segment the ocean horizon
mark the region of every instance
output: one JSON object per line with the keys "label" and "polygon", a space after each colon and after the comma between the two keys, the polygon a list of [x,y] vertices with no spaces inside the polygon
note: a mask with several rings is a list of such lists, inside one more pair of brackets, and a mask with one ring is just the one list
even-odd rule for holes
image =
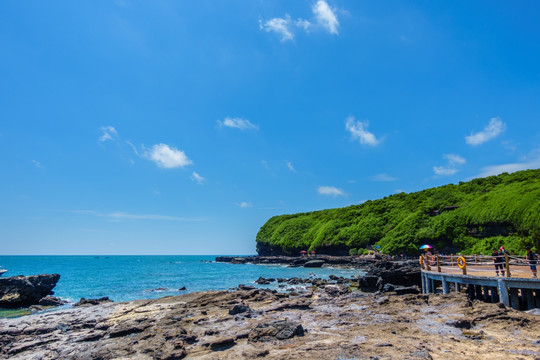
{"label": "ocean horizon", "polygon": [[217,255],[59,255],[2,255],[0,259],[0,265],[8,271],[2,277],[58,273],[61,277],[54,290],[54,295],[67,301],[71,304],[83,298],[93,298],[108,297],[115,302],[157,298],[183,294],[189,292],[230,289],[242,284],[266,288],[278,288],[275,282],[269,285],[259,285],[254,282],[260,277],[271,278],[309,277],[314,276],[327,279],[332,274],[339,276],[350,276],[364,273],[357,269],[325,268],[292,268],[281,265],[264,265],[219,263],[214,261]]}

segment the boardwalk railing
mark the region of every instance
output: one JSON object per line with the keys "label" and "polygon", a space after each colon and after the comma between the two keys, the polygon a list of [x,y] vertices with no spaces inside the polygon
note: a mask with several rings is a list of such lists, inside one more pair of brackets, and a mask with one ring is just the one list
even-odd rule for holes
{"label": "boardwalk railing", "polygon": [[467,275],[467,266],[494,266],[499,265],[497,272],[500,270],[502,276],[512,277],[511,269],[515,267],[520,270],[529,269],[529,261],[524,257],[505,255],[490,256],[478,255],[425,255],[421,255],[419,261],[423,270],[442,272],[441,266],[455,266],[461,268],[464,275]]}
{"label": "boardwalk railing", "polygon": [[[518,310],[526,310],[534,308],[540,308],[540,280],[530,277],[529,262],[523,258],[506,255],[494,257],[478,256],[443,256],[437,255],[420,257],[420,264],[422,268],[422,289],[424,293],[435,293],[440,284],[443,294],[448,294],[453,288],[460,292],[463,286],[467,287],[468,298],[491,302],[501,302],[508,306]],[[498,268],[503,276],[485,276],[486,271],[493,272],[495,261],[500,264]],[[522,274],[525,270],[527,278],[512,276],[512,271]],[[468,275],[467,268],[471,271],[479,269],[476,276]],[[462,271],[455,271],[458,267]]]}

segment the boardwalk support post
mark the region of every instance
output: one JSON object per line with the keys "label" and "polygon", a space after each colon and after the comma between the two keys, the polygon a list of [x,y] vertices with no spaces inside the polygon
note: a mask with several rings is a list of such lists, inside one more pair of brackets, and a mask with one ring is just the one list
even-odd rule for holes
{"label": "boardwalk support post", "polygon": [[498,283],[498,288],[499,292],[500,300],[505,306],[509,307],[510,305],[510,301],[509,296],[508,289],[503,279],[499,279],[497,283]]}
{"label": "boardwalk support post", "polygon": [[450,289],[449,282],[445,279],[447,278],[443,276],[442,279],[443,294],[448,294],[450,293]]}
{"label": "boardwalk support post", "polygon": [[505,253],[506,269],[506,271],[507,277],[511,277],[510,267],[509,258],[508,254],[506,253]]}

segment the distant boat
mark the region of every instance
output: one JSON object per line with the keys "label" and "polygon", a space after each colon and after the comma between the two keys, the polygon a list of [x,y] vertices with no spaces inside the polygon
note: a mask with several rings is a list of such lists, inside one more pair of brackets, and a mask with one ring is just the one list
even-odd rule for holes
{"label": "distant boat", "polygon": [[1,276],[6,272],[8,271],[5,269],[0,269],[0,276]]}

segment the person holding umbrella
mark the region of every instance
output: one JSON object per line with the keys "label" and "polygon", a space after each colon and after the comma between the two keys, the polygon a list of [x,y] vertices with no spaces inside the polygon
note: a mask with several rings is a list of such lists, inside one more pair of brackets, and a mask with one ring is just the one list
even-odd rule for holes
{"label": "person holding umbrella", "polygon": [[426,260],[427,262],[428,260],[428,264],[433,265],[433,256],[430,250],[432,247],[432,246],[425,244],[427,245],[423,245],[418,249],[422,249],[426,251],[426,256],[425,254]]}

